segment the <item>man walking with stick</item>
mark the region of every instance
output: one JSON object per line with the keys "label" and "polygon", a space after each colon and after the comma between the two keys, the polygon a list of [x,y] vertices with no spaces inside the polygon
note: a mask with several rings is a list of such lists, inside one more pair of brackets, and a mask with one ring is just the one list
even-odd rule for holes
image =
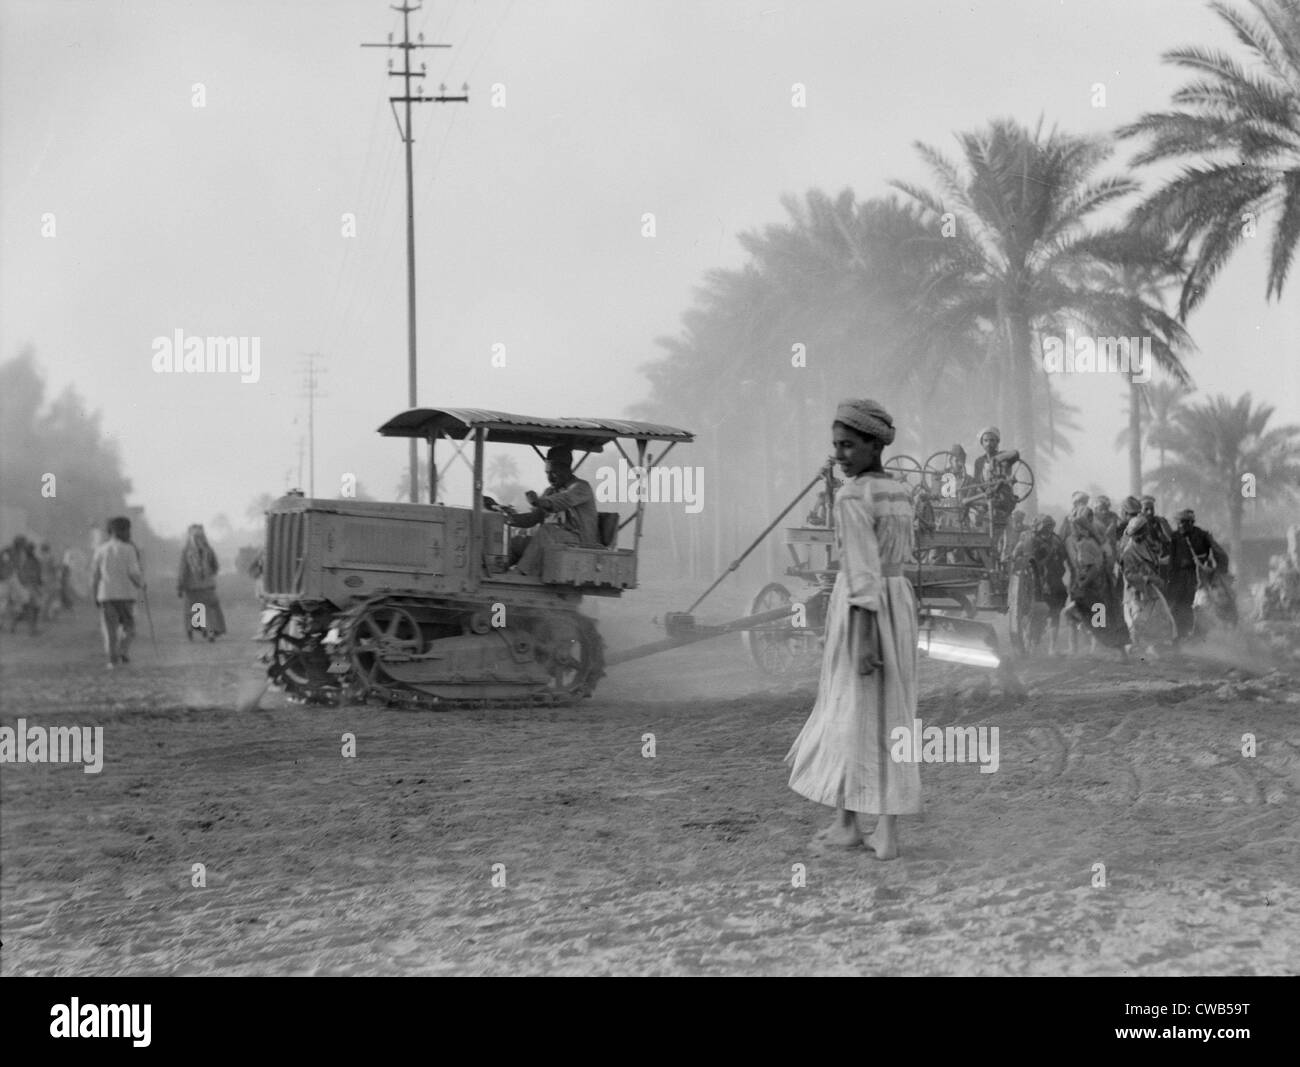
{"label": "man walking with stick", "polygon": [[138,591],[144,591],[145,585],[137,549],[130,541],[130,520],[124,517],[110,519],[108,526],[109,539],[97,548],[92,562],[92,592],[101,611],[101,624],[108,661],[107,668],[113,671],[120,664],[129,664],[129,651],[135,630],[133,610]]}

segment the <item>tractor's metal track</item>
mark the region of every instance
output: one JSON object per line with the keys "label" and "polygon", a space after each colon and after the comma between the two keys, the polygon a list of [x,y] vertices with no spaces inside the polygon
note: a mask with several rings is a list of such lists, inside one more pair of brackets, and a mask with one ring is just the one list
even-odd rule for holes
{"label": "tractor's metal track", "polygon": [[[270,672],[273,682],[296,703],[318,706],[334,706],[370,703],[409,710],[446,711],[462,709],[493,709],[569,707],[590,695],[599,679],[604,676],[604,643],[593,621],[577,612],[537,608],[527,609],[529,618],[556,617],[572,623],[579,632],[586,667],[570,689],[536,692],[524,697],[436,697],[394,679],[378,684],[360,676],[352,656],[357,646],[358,628],[368,611],[379,606],[400,608],[417,616],[428,611],[471,610],[478,604],[450,604],[421,598],[380,596],[359,602],[333,617],[332,624],[340,636],[330,655],[329,673],[338,681],[332,684],[303,684],[277,671],[272,650]],[[293,618],[292,611],[285,611],[276,637],[282,639]],[[311,635],[305,643],[321,644],[319,636]],[[405,663],[420,657],[403,657]],[[466,683],[467,690],[475,683]]]}

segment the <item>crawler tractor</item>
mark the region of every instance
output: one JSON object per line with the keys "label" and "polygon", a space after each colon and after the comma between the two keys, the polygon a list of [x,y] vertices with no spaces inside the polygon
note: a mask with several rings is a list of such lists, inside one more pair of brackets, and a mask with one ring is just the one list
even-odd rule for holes
{"label": "crawler tractor", "polygon": [[[635,586],[644,501],[625,517],[614,511],[598,512],[600,546],[551,545],[545,549],[541,575],[527,576],[509,570],[507,516],[482,494],[486,443],[528,445],[538,451],[557,444],[574,450],[579,477],[583,460],[612,443],[630,465],[644,468],[693,435],[674,427],[607,419],[544,419],[476,409],[414,409],[399,414],[379,429],[382,436],[422,439],[429,445],[430,500],[438,500],[437,442],[450,441],[461,457],[472,444],[473,488],[469,507],[313,499],[290,494],[268,511],[263,582],[265,603],[261,632],[270,683],[297,702],[325,705],[369,701],[416,708],[564,704],[590,694],[605,671],[603,643],[592,620],[579,611],[584,596],[617,597]],[[649,442],[667,442],[659,456],[647,456]],[[634,444],[634,457],[625,451],[623,442]]]}

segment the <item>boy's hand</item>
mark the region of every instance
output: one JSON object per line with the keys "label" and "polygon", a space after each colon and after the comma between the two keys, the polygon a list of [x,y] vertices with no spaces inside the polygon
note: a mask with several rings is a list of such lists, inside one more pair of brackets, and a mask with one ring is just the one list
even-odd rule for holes
{"label": "boy's hand", "polygon": [[858,670],[860,675],[867,676],[874,674],[876,670],[883,666],[879,644],[876,613],[867,608],[855,608],[850,609],[858,614],[857,619],[863,629],[862,653],[859,661]]}

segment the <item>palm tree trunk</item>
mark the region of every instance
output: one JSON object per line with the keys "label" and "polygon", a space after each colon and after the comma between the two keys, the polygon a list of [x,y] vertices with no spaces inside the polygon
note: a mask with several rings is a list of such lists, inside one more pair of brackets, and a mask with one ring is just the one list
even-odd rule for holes
{"label": "palm tree trunk", "polygon": [[[1016,308],[1009,317],[1012,346],[1012,364],[1015,372],[1013,378],[1016,383],[1014,399],[1018,424],[1015,429],[1017,444],[1013,446],[1020,452],[1021,459],[1032,468],[1037,465],[1037,449],[1033,391],[1036,364],[1032,351],[1032,335],[1029,323],[1023,312]],[[1032,495],[1025,503],[1025,511],[1032,517],[1037,514],[1036,500]]]}
{"label": "palm tree trunk", "polygon": [[1129,467],[1130,493],[1139,498],[1142,494],[1141,429],[1139,384],[1130,381],[1129,430]]}
{"label": "palm tree trunk", "polygon": [[1229,500],[1230,538],[1229,561],[1230,568],[1235,572],[1240,580],[1242,555],[1242,530],[1244,503],[1241,495],[1237,488],[1241,484],[1238,479],[1233,486]]}

